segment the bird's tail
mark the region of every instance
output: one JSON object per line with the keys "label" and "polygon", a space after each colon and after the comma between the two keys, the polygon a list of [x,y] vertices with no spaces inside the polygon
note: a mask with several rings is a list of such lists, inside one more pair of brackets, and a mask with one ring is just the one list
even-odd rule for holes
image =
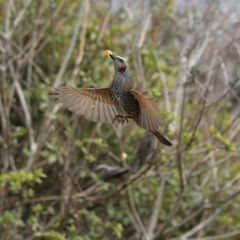
{"label": "bird's tail", "polygon": [[165,145],[170,146],[172,146],[172,143],[168,140],[156,130],[147,130],[150,132],[156,137],[159,141],[160,142]]}

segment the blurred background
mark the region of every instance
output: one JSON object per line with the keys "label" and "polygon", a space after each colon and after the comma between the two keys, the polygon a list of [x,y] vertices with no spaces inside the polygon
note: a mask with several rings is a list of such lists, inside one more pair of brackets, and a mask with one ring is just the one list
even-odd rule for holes
{"label": "blurred background", "polygon": [[[88,240],[97,239],[134,239],[155,240],[162,239],[197,240],[239,239],[240,233],[240,95],[240,24],[240,1],[220,0],[171,0],[134,1],[72,0],[19,0],[0,0],[0,7],[0,222],[0,236],[1,240],[26,239]],[[133,125],[115,127],[111,125],[95,123],[75,115],[49,96],[49,88],[54,85],[69,85],[77,87],[108,87],[112,81],[114,70],[112,61],[103,52],[108,50],[127,59],[133,80],[143,82],[162,112],[162,125],[160,131],[170,138],[174,147],[159,145],[150,159],[143,164],[142,168],[131,175],[129,186],[103,182],[99,173],[92,170],[100,164],[107,164],[111,166],[126,167],[132,163],[145,130]]]}

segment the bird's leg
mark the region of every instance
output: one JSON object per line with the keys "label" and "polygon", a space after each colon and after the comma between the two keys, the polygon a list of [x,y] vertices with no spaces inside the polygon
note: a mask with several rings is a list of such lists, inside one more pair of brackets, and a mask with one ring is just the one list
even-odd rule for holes
{"label": "bird's leg", "polygon": [[117,115],[113,118],[112,122],[113,124],[117,121],[119,123],[121,123],[121,120],[120,119],[124,116],[118,115]]}
{"label": "bird's leg", "polygon": [[112,123],[113,121],[113,125],[116,121],[120,124],[124,124],[126,120],[128,124],[128,118],[132,118],[133,117],[129,116],[116,115],[113,119]]}
{"label": "bird's leg", "polygon": [[124,116],[122,119],[121,124],[124,124],[126,120],[127,124],[128,122],[128,118],[133,118],[130,116]]}

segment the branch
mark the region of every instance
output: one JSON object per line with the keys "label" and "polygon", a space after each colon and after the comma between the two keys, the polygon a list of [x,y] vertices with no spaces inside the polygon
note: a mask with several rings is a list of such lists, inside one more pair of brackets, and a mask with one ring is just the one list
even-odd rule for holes
{"label": "branch", "polygon": [[240,236],[240,229],[239,231],[231,232],[233,233],[222,234],[210,237],[200,238],[188,238],[188,240],[213,240],[228,239],[232,239],[234,237]]}
{"label": "branch", "polygon": [[12,25],[12,29],[7,32],[6,33],[8,39],[10,39],[14,30],[15,28],[16,30],[16,28],[22,19],[26,11],[30,4],[31,4],[32,0],[27,0],[29,1],[23,2],[25,3],[24,7],[20,10],[17,16],[14,20]]}
{"label": "branch", "polygon": [[62,64],[58,73],[55,81],[53,85],[55,86],[60,84],[61,80],[62,77],[65,71],[69,60],[72,53],[78,36],[81,23],[81,17],[83,9],[83,7],[86,1],[88,1],[89,0],[85,0],[81,5],[79,8],[76,23],[74,30],[74,32],[71,40],[70,45],[67,51],[64,56]]}
{"label": "branch", "polygon": [[[183,123],[184,114],[185,106],[185,99],[186,89],[184,84],[182,81],[182,95],[181,100],[182,98],[181,115],[181,119],[179,124],[178,140],[176,156],[177,160],[179,173],[180,179],[180,187],[178,195],[176,199],[173,207],[169,215],[158,231],[155,235],[153,239],[154,240],[156,240],[160,238],[163,233],[163,232],[172,219],[175,215],[179,208],[181,199],[182,199],[183,194],[186,182],[186,179],[183,167],[182,156],[182,151],[180,148],[181,142],[181,138]],[[185,78],[184,83],[186,80]]]}
{"label": "branch", "polygon": [[[206,104],[206,99],[208,95],[210,86],[213,80],[212,76],[213,72],[211,71],[210,70],[208,77],[207,82],[202,98],[202,102],[201,106],[202,106],[200,110],[198,111],[200,112],[197,118],[195,126],[193,128],[192,134],[190,139],[185,148],[183,149],[186,150],[190,147],[194,140],[196,132],[202,119]],[[215,64],[216,59],[213,59],[212,62],[212,66],[216,65]]]}
{"label": "branch", "polygon": [[[10,65],[10,73],[13,80],[22,106],[25,117],[25,121],[29,136],[30,144],[30,149],[34,155],[37,149],[37,145],[35,141],[33,128],[32,127],[32,121],[30,112],[21,86],[18,80],[18,77],[13,67],[13,65]],[[28,172],[31,168],[33,161],[31,157],[29,159],[28,158],[27,167]]]}
{"label": "branch", "polygon": [[158,230],[154,236],[155,237],[151,240],[157,240],[161,239],[162,234],[166,227],[170,222],[175,215],[177,211],[179,208],[180,202],[182,198],[183,194],[183,190],[181,187],[179,191],[173,207],[169,215],[165,221],[161,226],[159,230]]}
{"label": "branch", "polygon": [[166,182],[166,177],[163,173],[161,183],[159,187],[157,197],[155,201],[155,203],[153,207],[153,211],[149,222],[148,230],[148,234],[152,239],[154,229],[155,229],[158,220],[158,216],[161,208],[163,196],[164,195],[164,191]]}
{"label": "branch", "polygon": [[197,210],[193,213],[181,221],[181,222],[170,228],[165,230],[164,232],[164,236],[165,235],[169,234],[173,232],[177,229],[189,222],[193,220],[195,218],[205,210],[211,207],[209,206],[211,205],[205,205],[203,206],[202,206]]}
{"label": "branch", "polygon": [[67,200],[72,199],[85,198],[90,195],[97,192],[102,191],[104,189],[102,185],[103,184],[94,184],[90,186],[90,187],[83,191],[79,193],[71,195],[67,194],[68,195],[60,195],[50,196],[34,198],[27,200],[27,202],[35,203],[36,202],[53,201]]}
{"label": "branch", "polygon": [[[82,4],[79,8],[78,14],[78,18],[77,18],[75,27],[73,35],[71,41],[70,45],[66,53],[60,69],[53,85],[59,85],[61,79],[65,71],[71,54],[75,45],[76,40],[78,35],[81,21],[80,20],[82,9],[82,7],[84,3],[82,3]],[[37,149],[35,153],[31,158],[31,162],[37,157],[45,141],[49,134],[49,131],[47,130],[51,124],[52,119],[52,115],[56,113],[58,111],[59,107],[59,105],[55,105],[53,109],[52,110],[51,114],[45,115],[45,117],[43,120],[43,126],[37,140]],[[50,110],[52,106],[49,106],[48,110],[46,112],[50,111]]]}
{"label": "branch", "polygon": [[125,198],[123,202],[124,208],[130,220],[138,233],[142,232],[141,231],[135,219],[129,209],[128,203],[127,205]]}
{"label": "branch", "polygon": [[88,21],[90,7],[90,3],[89,0],[85,0],[84,8],[83,21],[83,27],[81,33],[79,48],[79,51],[78,56],[76,60],[76,65],[74,70],[73,71],[72,78],[76,76],[78,74],[80,67],[80,65],[82,61],[84,53],[84,49],[86,38],[86,33]]}
{"label": "branch", "polygon": [[159,57],[157,51],[157,49],[154,50],[154,55],[157,68],[160,75],[161,80],[162,80],[164,96],[165,101],[166,105],[166,109],[169,113],[173,114],[172,113],[171,105],[168,92],[167,83],[165,75],[162,70],[160,64]]}
{"label": "branch", "polygon": [[195,234],[203,229],[207,226],[213,221],[214,221],[217,216],[221,213],[224,208],[226,208],[228,204],[224,204],[224,205],[216,209],[214,213],[204,221],[195,226],[195,227],[186,233],[184,234],[179,238],[175,238],[172,240],[188,240],[189,237]]}
{"label": "branch", "polygon": [[128,186],[127,190],[129,198],[131,209],[132,209],[133,215],[135,219],[138,224],[139,228],[140,228],[142,233],[143,233],[146,240],[149,240],[149,237],[143,224],[139,216],[135,206],[131,190]]}

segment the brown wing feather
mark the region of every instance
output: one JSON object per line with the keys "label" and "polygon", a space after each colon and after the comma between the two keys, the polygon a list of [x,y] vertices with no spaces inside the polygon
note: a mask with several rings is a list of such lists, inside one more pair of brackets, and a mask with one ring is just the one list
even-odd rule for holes
{"label": "brown wing feather", "polygon": [[[144,91],[141,87],[137,85],[137,87],[133,89],[134,84],[133,84],[131,79],[128,80],[130,81],[126,81],[125,86],[122,88],[126,91],[127,91],[131,92],[138,101],[139,102],[140,110],[139,119],[138,117],[137,123],[139,126],[148,130],[156,130],[160,127],[161,121],[161,114],[159,109],[154,105],[152,101],[145,96],[146,95],[146,91]],[[140,91],[137,89],[141,89]]]}
{"label": "brown wing feather", "polygon": [[53,93],[58,100],[60,102],[70,110],[74,112],[79,115],[84,115],[86,119],[91,120],[95,122],[108,123],[112,123],[113,119],[118,113],[114,105],[111,94],[109,88],[102,88],[98,89],[92,88],[88,88],[84,89],[80,88],[76,88],[65,86],[67,87],[56,87],[51,89],[51,93]]}

